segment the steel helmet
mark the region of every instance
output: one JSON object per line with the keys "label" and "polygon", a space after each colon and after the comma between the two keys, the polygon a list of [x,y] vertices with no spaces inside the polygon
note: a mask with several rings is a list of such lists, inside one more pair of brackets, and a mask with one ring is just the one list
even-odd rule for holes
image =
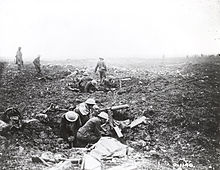
{"label": "steel helmet", "polygon": [[95,104],[93,107],[93,109],[100,109],[98,105]]}
{"label": "steel helmet", "polygon": [[94,99],[90,98],[85,101],[86,104],[95,105],[96,104]]}
{"label": "steel helmet", "polygon": [[95,80],[93,80],[91,81],[92,85],[97,85],[97,81]]}
{"label": "steel helmet", "polygon": [[110,79],[115,79],[115,77],[111,75],[107,78]]}
{"label": "steel helmet", "polygon": [[98,114],[98,117],[108,120],[108,114],[105,112],[100,112],[102,113]]}
{"label": "steel helmet", "polygon": [[89,75],[88,72],[85,71],[83,74],[83,76],[88,76]]}
{"label": "steel helmet", "polygon": [[75,122],[78,118],[79,116],[76,112],[72,111],[69,111],[65,113],[65,117],[67,120],[67,121],[71,122]]}

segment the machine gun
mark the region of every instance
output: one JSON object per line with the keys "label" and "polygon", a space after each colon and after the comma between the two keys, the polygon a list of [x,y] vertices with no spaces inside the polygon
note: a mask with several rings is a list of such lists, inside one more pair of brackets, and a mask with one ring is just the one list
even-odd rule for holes
{"label": "machine gun", "polygon": [[122,78],[115,78],[119,80],[119,87],[121,90],[122,86],[122,82],[126,81],[130,81],[131,79],[131,77],[126,77]]}
{"label": "machine gun", "polygon": [[112,110],[113,111],[119,110],[121,109],[125,109],[129,108],[129,105],[127,104],[123,104],[125,105],[121,105],[109,107],[102,109],[99,110],[102,111],[106,111],[108,114],[109,118],[109,122],[110,126],[114,129],[116,133],[119,138],[123,137],[123,133],[122,135],[121,130],[114,121],[112,116],[113,116]]}
{"label": "machine gun", "polygon": [[124,104],[124,105],[113,106],[101,109],[99,110],[102,111],[108,111],[106,110],[114,111],[122,109],[126,109],[130,107],[129,106],[128,104]]}

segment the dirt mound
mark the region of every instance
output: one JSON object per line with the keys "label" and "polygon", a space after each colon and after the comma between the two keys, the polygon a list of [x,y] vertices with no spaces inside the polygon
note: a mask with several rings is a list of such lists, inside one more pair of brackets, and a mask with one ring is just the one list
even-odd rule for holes
{"label": "dirt mound", "polygon": [[[24,119],[30,119],[37,118],[37,114],[46,114],[47,118],[34,123],[26,124],[21,131],[17,132],[10,138],[11,144],[16,143],[24,147],[32,147],[37,150],[64,151],[65,146],[61,146],[59,142],[59,123],[61,115],[70,108],[90,97],[95,97],[100,108],[114,105],[125,104],[129,104],[130,108],[122,113],[128,118],[133,120],[141,116],[147,116],[147,124],[141,124],[134,128],[130,129],[124,129],[124,140],[130,146],[143,153],[151,160],[156,160],[172,167],[174,164],[178,164],[181,160],[190,161],[198,169],[210,167],[219,168],[219,119],[220,97],[219,87],[220,85],[219,68],[220,58],[207,58],[207,60],[176,64],[159,65],[149,69],[143,68],[130,69],[124,68],[109,68],[109,74],[121,78],[130,76],[131,80],[122,82],[122,87],[114,92],[104,92],[98,91],[92,94],[78,93],[67,90],[66,86],[71,80],[67,77],[76,69],[72,66],[67,66],[51,65],[44,68],[45,79],[39,79],[32,65],[26,65],[22,72],[18,72],[13,65],[8,65],[4,71],[2,78],[3,83],[0,89],[1,112],[9,107],[17,106],[21,111],[23,107],[22,115]],[[57,109],[44,112],[52,103],[55,105]],[[87,72],[90,74],[94,77],[91,72]]]}

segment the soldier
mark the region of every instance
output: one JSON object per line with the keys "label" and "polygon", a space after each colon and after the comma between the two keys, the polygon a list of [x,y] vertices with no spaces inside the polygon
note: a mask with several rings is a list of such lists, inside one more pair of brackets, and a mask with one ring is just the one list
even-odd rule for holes
{"label": "soldier", "polygon": [[98,105],[96,103],[93,107],[93,111],[91,116],[93,117],[96,116],[100,113],[100,109]]}
{"label": "soldier", "polygon": [[76,145],[76,135],[77,131],[81,125],[80,118],[79,120],[79,115],[73,111],[69,111],[64,114],[63,115],[61,120],[60,129],[60,134],[63,139],[67,142],[69,143],[70,148]]}
{"label": "soldier", "polygon": [[109,76],[109,77],[103,80],[103,83],[104,91],[109,91],[115,88],[117,88],[117,85],[114,77],[113,76]]}
{"label": "soldier", "polygon": [[85,92],[85,87],[87,83],[92,81],[93,79],[89,77],[84,77],[80,79],[79,79],[78,83],[78,87],[80,91],[81,92]]}
{"label": "soldier", "polygon": [[85,102],[79,104],[79,106],[78,104],[74,110],[78,115],[79,113],[79,117],[82,124],[82,126],[89,120],[90,116],[93,111],[93,106],[96,104],[94,99],[90,98],[85,101]]}
{"label": "soldier", "polygon": [[81,146],[86,146],[88,144],[92,143],[92,144],[97,142],[101,137],[101,125],[107,122],[108,120],[108,114],[104,112],[101,112],[100,114],[88,120],[85,125],[80,128],[79,129],[77,133],[77,144]]}
{"label": "soldier", "polygon": [[21,47],[18,47],[18,50],[15,57],[16,59],[15,65],[16,63],[18,66],[18,70],[21,70],[21,67],[23,67],[23,62],[21,50]]}
{"label": "soldier", "polygon": [[38,57],[34,59],[33,63],[38,74],[41,74],[40,59],[40,55],[38,55]]}
{"label": "soldier", "polygon": [[97,89],[97,84],[96,80],[90,80],[92,81],[88,81],[85,86],[84,88],[84,92],[88,93],[92,93],[96,91]]}
{"label": "soldier", "polygon": [[96,73],[98,69],[99,73],[100,79],[100,84],[104,83],[103,82],[103,79],[106,78],[106,74],[107,68],[105,64],[104,59],[101,57],[100,57],[98,62],[95,68],[95,73]]}

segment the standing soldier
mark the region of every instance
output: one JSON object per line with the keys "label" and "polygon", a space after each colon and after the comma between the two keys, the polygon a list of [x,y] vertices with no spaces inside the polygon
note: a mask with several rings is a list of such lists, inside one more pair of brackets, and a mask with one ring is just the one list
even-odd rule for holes
{"label": "standing soldier", "polygon": [[18,50],[15,57],[16,59],[15,65],[16,63],[18,66],[18,70],[21,70],[21,67],[23,67],[23,62],[21,50],[21,47],[18,47]]}
{"label": "standing soldier", "polygon": [[107,68],[105,64],[104,59],[101,57],[100,57],[98,62],[95,68],[95,72],[96,74],[97,70],[99,71],[100,79],[100,83],[102,84],[103,83],[103,79],[107,78],[106,77],[106,74]]}
{"label": "standing soldier", "polygon": [[40,61],[40,55],[38,55],[38,57],[34,59],[33,63],[37,72],[37,74],[41,74]]}

